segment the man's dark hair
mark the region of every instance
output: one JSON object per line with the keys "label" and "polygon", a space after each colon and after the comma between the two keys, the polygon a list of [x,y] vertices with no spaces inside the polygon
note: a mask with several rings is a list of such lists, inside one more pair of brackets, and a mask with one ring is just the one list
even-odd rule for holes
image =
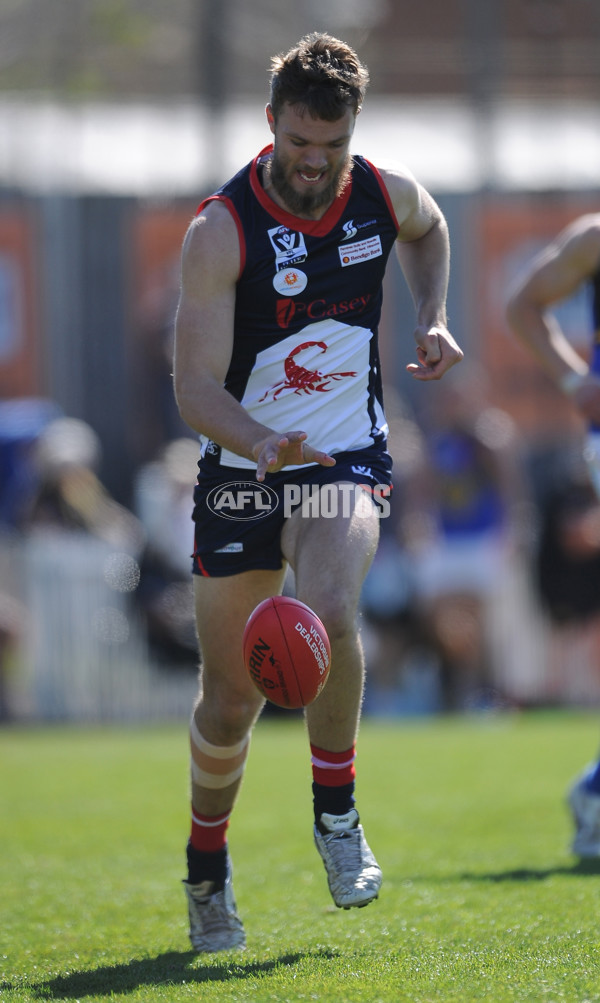
{"label": "man's dark hair", "polygon": [[361,105],[369,80],[369,73],[350,46],[328,34],[315,32],[301,39],[299,43],[286,53],[273,57],[271,65],[271,109],[276,120],[285,103],[295,106],[304,106],[312,117],[334,122],[342,117],[347,107],[351,107],[356,115]]}

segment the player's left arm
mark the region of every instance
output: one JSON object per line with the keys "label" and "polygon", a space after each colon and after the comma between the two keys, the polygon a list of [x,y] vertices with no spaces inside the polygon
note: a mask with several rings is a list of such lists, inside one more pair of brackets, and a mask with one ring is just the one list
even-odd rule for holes
{"label": "player's left arm", "polygon": [[463,353],[448,329],[446,303],[449,277],[450,249],[448,229],[444,216],[434,200],[407,170],[389,169],[380,171],[394,208],[399,227],[396,244],[396,253],[414,301],[417,317],[415,336],[418,364],[409,364],[406,369],[416,379],[423,381],[440,379],[448,369],[463,358]]}

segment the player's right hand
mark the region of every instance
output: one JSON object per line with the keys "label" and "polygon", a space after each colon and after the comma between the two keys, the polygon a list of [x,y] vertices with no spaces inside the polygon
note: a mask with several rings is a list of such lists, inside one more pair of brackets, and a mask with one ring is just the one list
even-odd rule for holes
{"label": "player's right hand", "polygon": [[315,463],[325,466],[335,466],[335,459],[323,451],[316,449],[306,442],[307,433],[300,431],[293,431],[283,434],[275,433],[258,442],[252,451],[257,463],[256,475],[258,481],[263,481],[267,473],[274,473],[288,466],[294,466]]}

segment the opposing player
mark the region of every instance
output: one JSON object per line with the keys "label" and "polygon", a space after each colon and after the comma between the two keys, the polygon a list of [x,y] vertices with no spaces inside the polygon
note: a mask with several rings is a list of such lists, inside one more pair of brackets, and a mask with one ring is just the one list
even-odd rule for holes
{"label": "opposing player", "polygon": [[[200,952],[244,946],[245,936],[233,896],[226,832],[248,754],[251,730],[264,704],[243,668],[241,644],[245,620],[260,601],[281,591],[287,566],[294,570],[297,597],[318,612],[332,641],[332,668],[327,686],[305,713],[312,758],[315,843],[324,863],[333,900],[340,907],[364,906],[377,896],[383,876],[366,841],[354,799],[356,743],[363,686],[363,657],[356,621],[361,585],[378,544],[380,500],[390,491],[391,463],[388,453],[377,342],[385,264],[394,246],[416,305],[416,362],[407,367],[417,381],[437,380],[463,356],[445,324],[450,245],[445,220],[433,199],[405,169],[381,171],[348,151],[368,81],[368,72],[349,45],[316,32],[273,61],[267,122],[274,141],[200,207],[183,243],[181,295],[176,319],[175,392],[182,417],[201,437],[201,461],[194,506],[196,619],[202,660],[200,692],[191,723],[192,818],[186,883],[192,946]],[[327,508],[319,507],[318,492],[326,487]]]}
{"label": "opposing player", "polygon": [[[519,279],[509,298],[507,316],[512,329],[532,351],[550,376],[571,399],[585,420],[589,429],[585,453],[592,482],[600,496],[600,472],[599,457],[600,435],[600,213],[579,217],[560,233],[532,262]],[[576,779],[569,792],[569,800],[575,827],[572,851],[582,858],[600,858],[600,758],[590,766]],[[570,344],[551,309],[553,305],[575,293],[579,288],[587,285],[591,288],[594,337],[588,362],[581,357]]]}

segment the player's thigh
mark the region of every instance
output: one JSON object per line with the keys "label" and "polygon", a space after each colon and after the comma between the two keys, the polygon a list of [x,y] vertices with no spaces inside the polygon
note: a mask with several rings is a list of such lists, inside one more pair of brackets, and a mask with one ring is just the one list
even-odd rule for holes
{"label": "player's thigh", "polygon": [[286,569],[276,571],[258,570],[247,571],[233,576],[219,577],[194,576],[196,620],[203,676],[210,674],[217,675],[224,683],[233,685],[248,681],[243,663],[242,650],[243,631],[249,616],[258,603],[270,596],[280,594]]}
{"label": "player's thigh", "polygon": [[281,539],[282,551],[295,573],[297,596],[321,613],[330,610],[331,616],[353,616],[359,601],[362,584],[376,551],[379,538],[379,512],[367,492],[353,488],[344,494],[345,504],[339,504],[334,518],[297,509],[284,526]]}

